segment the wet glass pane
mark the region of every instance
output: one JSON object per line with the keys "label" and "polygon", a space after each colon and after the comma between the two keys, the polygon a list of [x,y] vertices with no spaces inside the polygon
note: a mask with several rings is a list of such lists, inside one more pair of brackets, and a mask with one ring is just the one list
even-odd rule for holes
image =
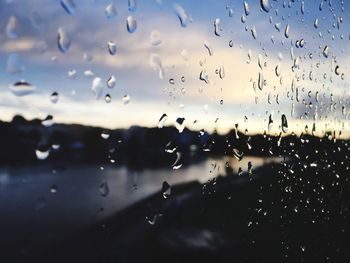
{"label": "wet glass pane", "polygon": [[350,262],[350,188],[349,177],[350,123],[349,119],[350,31],[350,2],[343,0],[177,0],[2,0],[0,5],[0,262],[298,262]]}

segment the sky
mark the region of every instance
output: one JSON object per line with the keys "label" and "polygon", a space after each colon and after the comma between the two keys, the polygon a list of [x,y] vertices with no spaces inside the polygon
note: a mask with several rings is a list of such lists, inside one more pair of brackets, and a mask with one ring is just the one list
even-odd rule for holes
{"label": "sky", "polygon": [[[163,114],[167,115],[166,125],[174,125],[177,118],[185,118],[185,126],[191,129],[226,132],[238,125],[240,130],[250,133],[260,133],[267,131],[274,135],[281,132],[281,115],[286,115],[288,122],[288,132],[299,133],[315,129],[315,135],[334,130],[348,135],[350,131],[349,119],[350,31],[350,7],[348,2],[324,0],[268,1],[268,10],[264,10],[258,0],[246,0],[249,11],[244,9],[244,1],[204,0],[200,1],[142,0],[127,1],[79,0],[52,1],[38,0],[2,0],[0,4],[0,120],[9,121],[18,113],[29,119],[36,118],[44,119],[48,115],[52,115],[56,123],[75,123],[112,128],[127,128],[133,125],[155,127]],[[25,95],[14,92],[13,84],[23,79],[36,89]],[[113,75],[117,81],[112,89],[107,86],[107,81]],[[127,30],[127,20],[136,22],[136,30]],[[108,42],[115,43],[116,53],[112,55],[108,49]],[[58,101],[54,104],[49,96],[54,92],[58,93]],[[117,12],[107,16],[106,8]],[[105,102],[107,93],[111,99],[110,103]],[[273,121],[268,131],[269,116]],[[214,26],[217,20],[217,35]],[[289,33],[284,32],[288,24]]]}

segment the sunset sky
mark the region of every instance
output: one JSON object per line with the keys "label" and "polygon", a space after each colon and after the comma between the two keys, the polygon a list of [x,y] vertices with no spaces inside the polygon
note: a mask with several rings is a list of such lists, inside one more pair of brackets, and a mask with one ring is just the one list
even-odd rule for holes
{"label": "sunset sky", "polygon": [[[204,0],[200,1],[136,0],[136,7],[129,10],[127,0],[110,1],[98,0],[76,0],[72,15],[68,13],[58,1],[44,1],[9,0],[0,2],[0,120],[10,121],[15,114],[21,114],[27,118],[44,118],[51,113],[55,122],[76,123],[114,128],[127,127],[133,125],[156,126],[163,113],[169,115],[165,125],[173,125],[177,117],[184,117],[186,127],[211,131],[215,128],[224,133],[238,123],[241,130],[247,129],[251,133],[267,131],[269,115],[273,117],[272,133],[279,133],[282,113],[287,116],[290,131],[301,132],[307,124],[310,130],[315,121],[317,133],[335,129],[350,132],[349,118],[350,34],[349,15],[348,1],[324,1],[320,8],[320,1],[270,1],[270,12],[263,11],[258,0],[248,0],[249,14],[245,14],[243,1]],[[35,92],[25,96],[16,96],[11,90],[11,85],[22,79],[35,86]],[[71,43],[65,54],[59,50],[57,42],[59,27],[66,31]],[[92,89],[94,78],[101,78],[103,86],[102,96],[97,99]],[[183,28],[175,11],[180,5],[187,16],[187,26]],[[135,18],[137,27],[134,33],[128,32],[126,24],[128,16]],[[108,19],[104,10],[112,3],[117,12],[116,16]],[[117,79],[114,89],[107,88],[106,82],[112,74]],[[115,42],[117,51],[113,56],[108,51],[108,41]],[[220,37],[214,33],[214,22],[220,18]],[[51,92],[59,92],[59,101],[55,104],[50,101]],[[258,86],[259,71],[266,82],[261,91]],[[208,73],[208,84],[199,78],[201,71]],[[159,73],[156,61],[161,61],[163,77]],[[111,103],[106,103],[104,96],[108,93],[112,97]],[[210,55],[204,43],[211,45],[214,54]],[[127,105],[122,100],[126,94],[131,98]],[[90,69],[95,75],[88,77],[83,74]],[[289,34],[287,39],[285,31],[289,24]],[[77,72],[74,77],[68,77],[73,71]],[[304,46],[296,47],[296,40]],[[225,76],[219,76],[220,67]],[[323,53],[328,45],[328,54]]]}

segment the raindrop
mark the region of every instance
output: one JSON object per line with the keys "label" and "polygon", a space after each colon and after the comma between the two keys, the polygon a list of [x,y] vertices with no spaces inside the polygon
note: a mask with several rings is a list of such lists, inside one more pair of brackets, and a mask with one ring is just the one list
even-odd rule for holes
{"label": "raindrop", "polygon": [[165,123],[168,118],[167,114],[163,113],[158,122],[158,128],[162,128],[163,127]]}
{"label": "raindrop", "polygon": [[68,71],[68,76],[70,79],[74,79],[76,77],[77,71],[75,70],[72,70]]}
{"label": "raindrop", "polygon": [[173,6],[176,14],[178,17],[180,21],[181,26],[183,27],[187,27],[187,26],[189,22],[189,17],[188,15],[181,5],[177,4],[173,4],[175,5]]}
{"label": "raindrop", "polygon": [[305,12],[305,5],[303,0],[301,3],[301,13],[304,14]]}
{"label": "raindrop", "polygon": [[111,75],[107,81],[107,87],[111,89],[115,87],[116,83],[116,79],[112,74],[112,77]]}
{"label": "raindrop", "polygon": [[261,91],[263,89],[264,85],[264,77],[262,72],[259,72],[258,81],[258,87]]}
{"label": "raindrop", "polygon": [[130,103],[130,96],[127,94],[123,96],[122,101],[124,105],[126,105]]}
{"label": "raindrop", "polygon": [[43,126],[48,127],[52,126],[54,122],[53,121],[53,116],[51,115],[47,115],[47,117],[41,122]]}
{"label": "raindrop", "polygon": [[275,73],[277,77],[280,77],[281,73],[281,68],[280,70],[281,66],[279,63],[275,68]]}
{"label": "raindrop", "polygon": [[272,114],[270,114],[269,116],[268,127],[269,132],[270,131],[272,127],[273,123]]}
{"label": "raindrop", "polygon": [[69,50],[71,43],[70,37],[68,35],[64,28],[60,27],[58,30],[58,36],[57,41],[59,50],[63,53],[65,53]]}
{"label": "raindrop", "polygon": [[329,47],[326,45],[323,50],[323,54],[325,58],[328,58],[329,52]]}
{"label": "raindrop", "polygon": [[314,21],[314,27],[317,28],[318,28],[319,22],[318,18],[317,20],[316,18]]}
{"label": "raindrop", "polygon": [[127,24],[126,22],[127,27],[127,31],[130,33],[132,33],[136,31],[137,27],[137,23],[135,19],[134,20],[133,16],[128,16],[127,19]]}
{"label": "raindrop", "polygon": [[165,181],[164,181],[162,185],[162,194],[165,199],[169,197],[171,193],[171,188],[169,184]]}
{"label": "raindrop", "polygon": [[50,189],[50,192],[54,194],[57,193],[57,186],[56,185],[52,185]]}
{"label": "raindrop", "polygon": [[254,39],[258,38],[257,37],[257,33],[255,28],[254,25],[251,29],[251,33]]}
{"label": "raindrop", "polygon": [[162,79],[164,78],[164,70],[163,68],[161,59],[159,55],[155,53],[152,53],[150,56],[150,64],[153,68],[154,70],[158,70],[159,74],[159,78]]}
{"label": "raindrop", "polygon": [[49,155],[49,150],[36,149],[35,152],[36,156],[38,160],[43,160],[47,159],[47,158]]}
{"label": "raindrop", "polygon": [[289,24],[287,24],[285,30],[285,37],[288,38],[289,38]]}
{"label": "raindrop", "polygon": [[250,12],[250,9],[248,4],[245,0],[243,4],[244,7],[245,15],[248,16]]}
{"label": "raindrop", "polygon": [[10,16],[10,17],[7,23],[6,28],[6,36],[11,39],[16,39],[18,36],[17,30],[18,24],[17,20],[15,16]]}
{"label": "raindrop", "polygon": [[128,10],[131,12],[135,12],[137,8],[137,5],[136,0],[128,0]]}
{"label": "raindrop", "polygon": [[185,122],[185,118],[183,118],[179,117],[180,118],[177,118],[175,123],[176,129],[180,132],[178,133],[182,133],[185,127],[184,122]]}
{"label": "raindrop", "polygon": [[176,158],[175,162],[170,166],[174,169],[172,170],[177,170],[181,168],[182,167],[182,163],[180,163],[180,161],[182,154],[180,152],[176,152]]}
{"label": "raindrop", "polygon": [[211,57],[213,55],[213,51],[211,45],[206,41],[204,41],[204,46],[208,51],[208,52]]}
{"label": "raindrop", "polygon": [[173,85],[174,83],[175,85],[175,81],[172,77],[170,80],[169,78],[169,83]]}
{"label": "raindrop", "polygon": [[95,76],[94,72],[93,72],[90,70],[86,70],[85,72],[84,70],[84,75],[87,77],[91,77]]}
{"label": "raindrop", "polygon": [[111,55],[115,55],[117,51],[116,43],[112,41],[108,41],[108,50],[110,54]]}
{"label": "raindrop", "polygon": [[105,97],[105,101],[106,103],[110,103],[112,100],[111,96],[109,95],[111,94],[106,94]]}
{"label": "raindrop", "polygon": [[24,80],[22,80],[17,82],[12,85],[9,86],[9,87],[13,94],[20,97],[21,96],[25,96],[31,94],[35,92],[35,87],[33,86],[29,83]]}
{"label": "raindrop", "polygon": [[150,34],[150,44],[154,46],[157,46],[161,44],[162,42],[161,35],[159,31],[152,31]]}
{"label": "raindrop", "polygon": [[239,149],[234,148],[233,150],[233,154],[236,159],[240,161],[242,160],[244,154],[243,152],[238,150]]}
{"label": "raindrop", "polygon": [[61,5],[66,12],[71,15],[75,13],[75,5],[74,0],[62,0],[60,1]]}
{"label": "raindrop", "polygon": [[107,19],[111,19],[116,17],[117,15],[117,11],[113,3],[111,3],[105,8],[105,12]]}
{"label": "raindrop", "polygon": [[252,175],[252,166],[253,168],[252,163],[253,162],[249,161],[247,167],[248,165],[248,174],[251,175]]}
{"label": "raindrop", "polygon": [[339,75],[340,74],[340,70],[339,65],[336,65],[335,70],[334,70],[336,75]]}
{"label": "raindrop", "polygon": [[220,36],[220,32],[222,31],[221,24],[221,22],[219,18],[216,18],[214,22],[214,32],[216,36]]}
{"label": "raindrop", "polygon": [[59,99],[59,95],[58,92],[54,92],[52,93],[51,93],[50,97],[50,101],[55,104],[57,103]]}
{"label": "raindrop", "polygon": [[110,135],[108,132],[109,131],[103,131],[101,134],[101,138],[105,139],[105,140],[109,139]]}
{"label": "raindrop", "polygon": [[270,10],[270,5],[269,0],[260,0],[260,4],[262,9],[266,12],[268,13]]}
{"label": "raindrop", "polygon": [[286,116],[283,114],[282,113],[281,120],[281,127],[283,132],[286,133],[288,130],[288,125]]}
{"label": "raindrop", "polygon": [[224,66],[221,66],[219,70],[219,76],[222,80],[225,76],[225,73]]}
{"label": "raindrop", "polygon": [[103,86],[101,78],[97,77],[93,79],[91,88],[96,99],[97,100],[102,96],[103,90]]}
{"label": "raindrop", "polygon": [[209,77],[205,69],[203,69],[200,73],[199,79],[203,81],[207,84],[209,83]]}
{"label": "raindrop", "polygon": [[108,196],[109,192],[109,187],[106,181],[105,181],[101,183],[99,189],[101,196],[104,197]]}

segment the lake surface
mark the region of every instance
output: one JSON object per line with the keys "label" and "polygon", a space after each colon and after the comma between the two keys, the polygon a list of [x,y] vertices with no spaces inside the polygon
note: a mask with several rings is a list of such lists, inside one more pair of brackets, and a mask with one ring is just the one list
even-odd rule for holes
{"label": "lake surface", "polygon": [[[229,163],[235,172],[240,167],[246,171],[249,160],[253,164],[253,169],[267,162],[275,162],[280,160],[271,158],[245,157],[241,161],[228,157],[216,159],[211,159],[176,170],[168,169],[157,169],[138,171],[131,171],[124,167],[76,166],[60,171],[53,171],[49,166],[15,168],[0,168],[0,207],[1,211],[0,224],[0,243],[18,245],[19,242],[29,243],[35,247],[35,241],[40,243],[46,240],[61,240],[96,223],[105,217],[111,215],[132,204],[160,190],[163,182],[167,181],[170,185],[192,181],[206,182],[220,174],[225,174],[225,163]],[[109,192],[107,196],[101,195],[100,186],[103,181],[108,183]]]}

